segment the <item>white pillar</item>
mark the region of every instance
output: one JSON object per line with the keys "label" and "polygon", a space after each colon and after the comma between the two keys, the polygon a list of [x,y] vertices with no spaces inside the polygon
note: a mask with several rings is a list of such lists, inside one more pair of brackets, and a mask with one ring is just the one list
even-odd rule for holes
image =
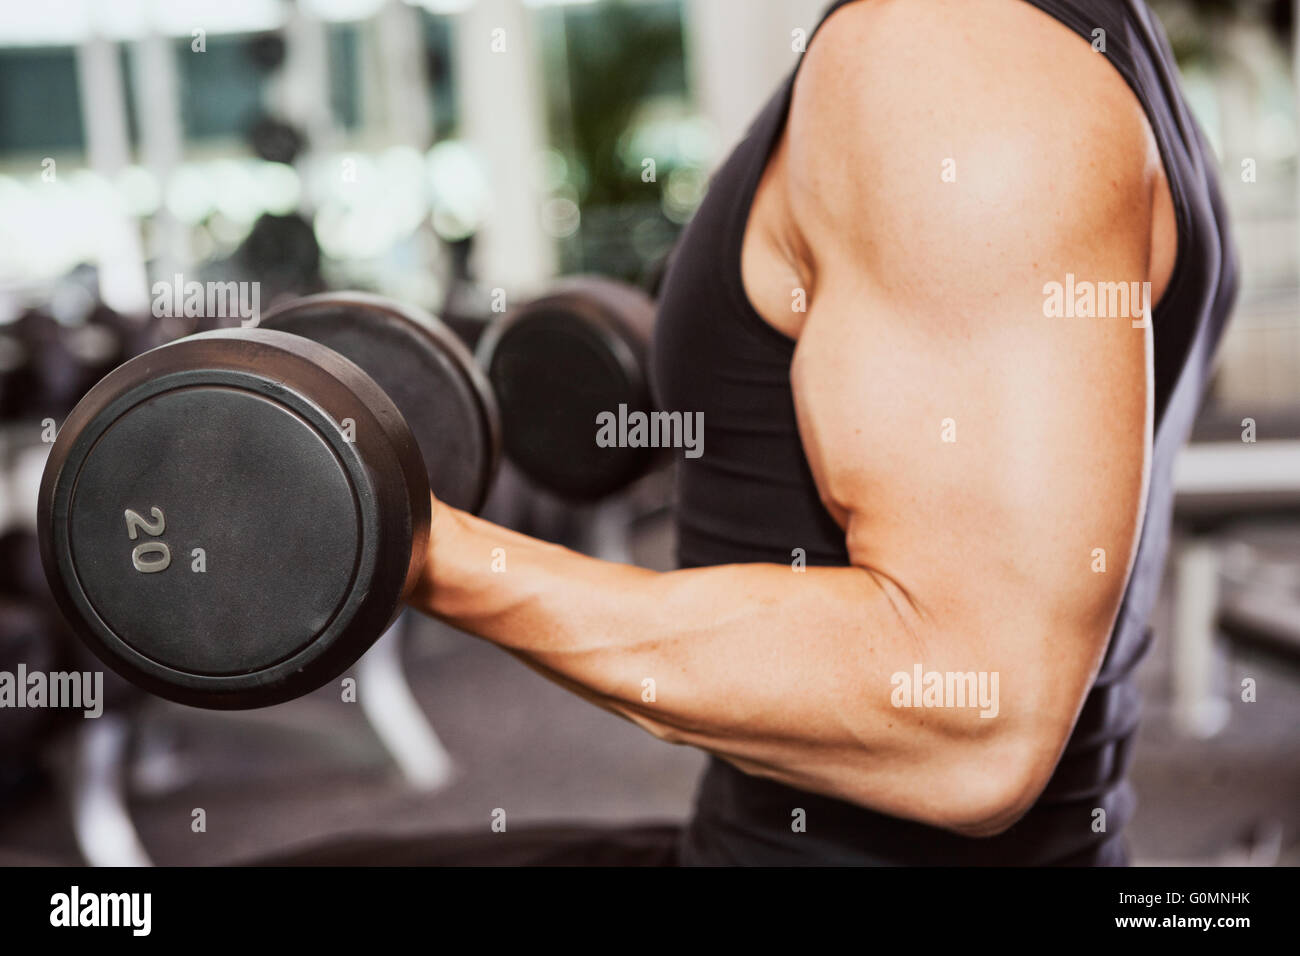
{"label": "white pillar", "polygon": [[1215,633],[1219,595],[1219,567],[1216,543],[1211,539],[1199,536],[1190,539],[1178,549],[1175,559],[1176,583],[1172,647],[1173,719],[1178,729],[1187,736],[1206,738],[1218,734],[1228,719],[1228,705],[1214,691]]}
{"label": "white pillar", "polygon": [[688,74],[700,112],[710,121],[717,133],[718,160],[722,160],[742,136],[755,115],[798,62],[797,42],[809,39],[828,0],[687,0],[685,23]]}
{"label": "white pillar", "polygon": [[[77,67],[82,121],[86,144],[87,163],[90,169],[107,178],[119,173],[130,163],[131,155],[123,79],[117,44],[99,36],[92,36],[77,47]],[[138,224],[128,215],[107,218],[98,232],[97,265],[99,269],[100,295],[110,307],[131,313],[148,306],[148,285]]]}
{"label": "white pillar", "polygon": [[130,163],[130,149],[123,79],[120,67],[118,44],[100,36],[93,36],[80,44],[77,50],[77,62],[80,100],[88,166],[101,174],[114,175]]}
{"label": "white pillar", "polygon": [[[133,49],[132,68],[136,113],[139,123],[141,161],[158,179],[163,189],[183,158],[183,124],[180,110],[178,74],[173,40],[154,32],[135,42]],[[191,261],[188,229],[174,218],[164,203],[154,216],[156,248],[149,252],[157,255],[155,275],[170,276],[183,270]]]}
{"label": "white pillar", "polygon": [[376,32],[381,55],[379,62],[385,114],[386,140],[390,143],[412,146],[423,151],[433,144],[433,107],[424,63],[425,51],[420,11],[401,0],[390,0],[376,18]]}
{"label": "white pillar", "polygon": [[327,31],[324,22],[302,11],[302,5],[295,5],[284,27],[286,54],[284,64],[271,97],[273,108],[307,137],[307,152],[330,149],[336,137],[330,102],[331,89]]}
{"label": "white pillar", "polygon": [[554,274],[556,249],[541,227],[541,195],[535,173],[536,160],[545,143],[542,88],[527,13],[520,0],[481,0],[457,16],[455,62],[462,134],[483,161],[493,203],[476,241],[476,274],[487,285],[528,294]]}

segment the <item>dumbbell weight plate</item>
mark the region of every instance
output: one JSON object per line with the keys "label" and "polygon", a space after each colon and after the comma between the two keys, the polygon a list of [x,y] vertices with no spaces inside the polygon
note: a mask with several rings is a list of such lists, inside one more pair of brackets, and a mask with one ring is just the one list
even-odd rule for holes
{"label": "dumbbell weight plate", "polygon": [[477,511],[486,499],[500,453],[500,429],[498,413],[490,386],[465,346],[446,325],[426,313],[377,296],[351,292],[322,294],[298,299],[267,312],[259,326],[303,336],[335,350],[365,370],[390,396],[410,427],[422,451],[432,490],[440,500],[462,510]]}
{"label": "dumbbell weight plate", "polygon": [[80,637],[123,676],[164,698],[224,710],[261,706],[297,697],[337,676],[362,654],[395,617],[403,592],[414,583],[428,541],[429,490],[417,444],[393,403],[360,368],[320,344],[278,331],[239,329],[201,333],[151,351],[116,369],[91,390],[64,424],[49,457],[39,493],[38,526],[43,566],[56,599]]}
{"label": "dumbbell weight plate", "polygon": [[653,412],[654,404],[647,370],[648,352],[655,311],[653,301],[639,289],[603,277],[583,276],[561,282],[551,293],[509,312],[485,332],[476,354],[496,394],[501,410],[506,455],[533,481],[566,499],[592,501],[616,493],[651,469],[658,454],[651,448],[597,446],[597,416],[605,411],[617,415],[621,404],[630,412]]}

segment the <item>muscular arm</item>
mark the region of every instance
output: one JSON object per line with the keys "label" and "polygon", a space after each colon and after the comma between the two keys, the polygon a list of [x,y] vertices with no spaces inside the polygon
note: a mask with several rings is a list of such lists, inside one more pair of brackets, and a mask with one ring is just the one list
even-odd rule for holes
{"label": "muscular arm", "polygon": [[[787,141],[767,177],[786,214],[773,221],[810,296],[807,314],[795,317],[798,340],[792,375],[802,440],[825,504],[845,530],[852,566],[808,569],[752,564],[658,573],[596,560],[519,535],[437,503],[426,570],[411,603],[510,651],[563,685],[666,740],[702,747],[749,772],[971,836],[1000,832],[1032,805],[1054,768],[1099,663],[1123,590],[1140,522],[1149,439],[1149,334],[1124,319],[1045,318],[1043,286],[1070,273],[1095,281],[1148,280],[1153,171],[1149,132],[1117,74],[1062,28],[993,6],[1005,29],[936,0],[902,13],[889,4],[845,7],[816,40],[799,78]],[[973,709],[895,708],[890,675],[924,671],[998,672],[1001,706],[992,720]],[[888,16],[912,16],[933,14],[925,44],[899,46]],[[1025,31],[1046,31],[1039,52],[1024,54]],[[943,159],[956,159],[956,182],[941,179]],[[1013,50],[1029,71],[1028,79],[1007,65]],[[641,699],[646,678],[655,680],[655,701]],[[1105,550],[1106,571],[1093,571],[1097,548]],[[506,569],[491,570],[498,547]]]}

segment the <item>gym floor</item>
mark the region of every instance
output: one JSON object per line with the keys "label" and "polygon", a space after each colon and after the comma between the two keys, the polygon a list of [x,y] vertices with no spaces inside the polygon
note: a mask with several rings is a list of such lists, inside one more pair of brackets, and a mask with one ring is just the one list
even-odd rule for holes
{"label": "gym floor", "polygon": [[[447,832],[488,832],[494,809],[503,808],[511,828],[526,823],[616,824],[684,819],[704,757],[691,749],[669,746],[556,687],[504,653],[431,620],[419,619],[406,638],[403,658],[411,686],[456,765],[451,783],[437,792],[419,792],[405,781],[356,704],[341,702],[337,683],[292,703],[250,713],[209,713],[150,699],[139,715],[130,775],[130,812],[147,852],[157,864],[222,864],[299,852],[349,836],[414,838]],[[1143,667],[1145,715],[1131,772],[1141,805],[1128,834],[1135,863],[1300,864],[1300,671],[1253,652],[1225,646],[1224,677],[1235,685],[1246,675],[1257,678],[1259,702],[1234,705],[1226,729],[1207,741],[1190,740],[1172,729],[1169,704],[1168,608],[1163,603],[1154,623],[1160,636]],[[0,862],[79,863],[66,787],[56,784],[30,794],[0,818]],[[665,519],[639,523],[632,547],[637,563],[666,568],[671,554],[671,533]],[[66,779],[69,747],[51,754],[52,780]],[[194,833],[190,823],[196,807],[206,813],[206,832]]]}

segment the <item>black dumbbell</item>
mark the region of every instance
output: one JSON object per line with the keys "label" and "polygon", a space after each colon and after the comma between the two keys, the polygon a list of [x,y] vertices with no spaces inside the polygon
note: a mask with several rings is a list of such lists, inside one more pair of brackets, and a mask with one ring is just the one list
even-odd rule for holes
{"label": "black dumbbell", "polygon": [[259,327],[297,334],[334,349],[365,370],[394,402],[413,432],[424,459],[431,487],[439,499],[463,510],[476,511],[482,507],[497,467],[501,444],[501,426],[492,388],[459,338],[443,323],[427,313],[378,296],[346,291],[298,298],[265,314]]}
{"label": "black dumbbell", "polygon": [[93,384],[115,365],[120,353],[121,341],[112,330],[99,324],[63,325],[45,310],[33,309],[23,314],[14,324],[14,334],[27,354],[30,365],[30,387],[21,400],[21,413],[34,418],[62,417]]}
{"label": "black dumbbell", "polygon": [[281,67],[286,56],[287,46],[284,36],[278,32],[265,32],[253,36],[247,39],[245,46],[248,57],[256,69],[264,73],[269,73]]}
{"label": "black dumbbell", "polygon": [[7,331],[0,331],[0,422],[13,420],[19,417],[32,386],[33,371],[30,353],[19,337]]}
{"label": "black dumbbell", "polygon": [[639,288],[599,276],[581,276],[561,281],[548,293],[507,313],[485,331],[475,353],[491,384],[500,407],[506,456],[526,475],[541,486],[567,500],[592,502],[622,490],[652,469],[661,456],[657,449],[597,445],[597,416],[603,413],[650,413],[655,407],[648,369],[648,355],[655,314],[654,301]]}
{"label": "black dumbbell", "polygon": [[268,291],[297,293],[316,290],[321,284],[321,250],[311,223],[297,212],[281,216],[266,213],[259,217],[232,257],[236,266],[263,284],[263,295]]}
{"label": "black dumbbell", "polygon": [[0,535],[0,595],[17,599],[26,599],[48,594],[42,571],[37,536],[29,531],[17,528],[10,528]]}
{"label": "black dumbbell", "polygon": [[27,392],[21,397],[19,414],[26,417],[64,414],[77,399],[75,393],[79,376],[73,363],[63,347],[61,326],[51,313],[41,307],[26,310],[13,324],[12,332],[25,351],[28,368]]}
{"label": "black dumbbell", "polygon": [[[57,601],[83,641],[125,677],[163,697],[199,706],[228,709],[262,706],[297,697],[336,677],[356,660],[390,624],[420,569],[429,534],[430,474],[440,498],[474,508],[485,492],[496,458],[495,407],[467,351],[433,320],[371,298],[323,296],[270,313],[265,328],[209,331],[160,347],[121,366],[93,388],[68,418],[51,453],[41,485],[38,520],[43,566]],[[394,399],[363,368],[386,380]],[[448,448],[476,464],[448,460]]]}
{"label": "black dumbbell", "polygon": [[246,136],[249,144],[258,157],[269,162],[292,164],[306,145],[305,138],[295,126],[275,117],[263,114],[257,117],[249,127]]}

